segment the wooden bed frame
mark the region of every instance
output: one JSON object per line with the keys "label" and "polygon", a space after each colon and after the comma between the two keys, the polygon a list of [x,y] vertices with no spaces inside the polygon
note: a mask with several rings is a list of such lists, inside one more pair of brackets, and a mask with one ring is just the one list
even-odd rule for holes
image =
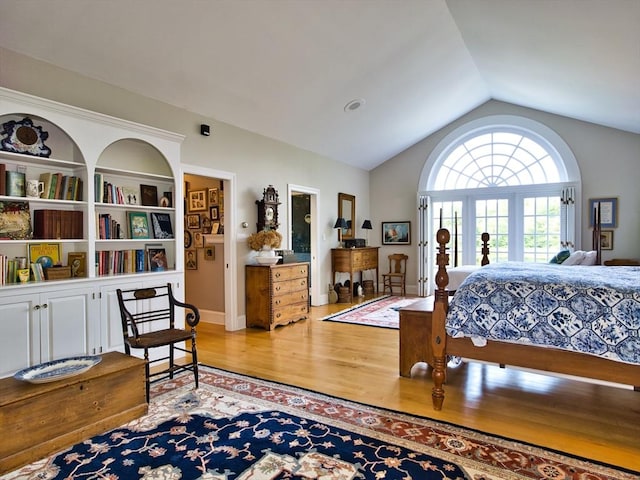
{"label": "wooden bed frame", "polygon": [[[484,361],[498,364],[502,366],[507,365],[594,379],[634,386],[635,391],[640,391],[640,366],[619,362],[590,355],[552,348],[515,344],[488,340],[486,347],[475,347],[470,338],[451,338],[446,335],[445,322],[448,309],[448,276],[446,268],[450,258],[446,252],[450,237],[449,230],[439,229],[436,237],[438,245],[437,262],[438,269],[435,278],[437,287],[432,314],[424,316],[425,323],[424,327],[430,344],[430,351],[426,360],[433,368],[432,376],[434,384],[432,392],[433,406],[435,410],[441,410],[445,396],[443,386],[446,380],[446,365],[449,356],[459,356],[467,359]],[[597,226],[594,230],[594,237],[601,237]]]}

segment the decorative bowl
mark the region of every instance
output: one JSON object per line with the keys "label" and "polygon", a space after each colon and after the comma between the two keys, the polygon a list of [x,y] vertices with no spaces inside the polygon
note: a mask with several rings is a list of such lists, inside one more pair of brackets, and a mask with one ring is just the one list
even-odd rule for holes
{"label": "decorative bowl", "polygon": [[255,256],[256,260],[259,264],[264,265],[272,265],[277,263],[282,257],[283,256]]}

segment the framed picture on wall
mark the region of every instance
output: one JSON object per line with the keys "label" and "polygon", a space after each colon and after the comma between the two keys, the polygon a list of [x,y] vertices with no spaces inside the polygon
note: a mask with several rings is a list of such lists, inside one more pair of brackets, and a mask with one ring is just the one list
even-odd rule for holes
{"label": "framed picture on wall", "polygon": [[188,192],[187,197],[188,208],[188,212],[192,212],[207,211],[207,189],[201,189],[199,190],[192,190]]}
{"label": "framed picture on wall", "polygon": [[189,229],[197,229],[201,228],[201,219],[199,214],[190,214],[186,215],[186,227]]}
{"label": "framed picture on wall", "polygon": [[210,207],[216,205],[218,205],[218,188],[212,188],[208,189],[208,199],[209,205]]}
{"label": "framed picture on wall", "polygon": [[382,245],[409,245],[411,242],[411,225],[410,221],[402,221],[398,222],[382,222]]}
{"label": "framed picture on wall", "polygon": [[599,208],[600,214],[600,224],[602,228],[617,228],[618,200],[617,198],[596,198],[592,199],[589,199],[589,204],[590,210],[589,215],[591,228],[595,225],[595,219],[596,213]]}
{"label": "framed picture on wall", "polygon": [[197,251],[194,249],[189,249],[185,251],[185,268],[189,270],[197,270]]}
{"label": "framed picture on wall", "polygon": [[217,220],[219,220],[219,208],[218,206],[214,206],[210,208],[210,218],[212,221]]}
{"label": "framed picture on wall", "polygon": [[600,233],[601,242],[600,240],[601,249],[604,250],[613,250],[613,230],[601,230]]}

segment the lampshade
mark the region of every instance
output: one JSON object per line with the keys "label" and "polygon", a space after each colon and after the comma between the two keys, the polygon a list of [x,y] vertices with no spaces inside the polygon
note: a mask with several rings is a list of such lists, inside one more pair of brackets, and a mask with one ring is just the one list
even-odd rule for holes
{"label": "lampshade", "polygon": [[372,225],[370,220],[364,220],[364,221],[361,228],[367,230],[372,229]]}
{"label": "lampshade", "polygon": [[347,228],[347,223],[345,219],[341,217],[337,218],[336,222],[333,228],[339,228],[343,229]]}

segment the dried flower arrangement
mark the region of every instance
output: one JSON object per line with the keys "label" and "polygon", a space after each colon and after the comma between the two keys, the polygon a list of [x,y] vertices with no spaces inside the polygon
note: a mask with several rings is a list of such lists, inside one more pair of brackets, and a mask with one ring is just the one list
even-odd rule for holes
{"label": "dried flower arrangement", "polygon": [[282,236],[280,233],[275,230],[263,230],[256,233],[251,234],[248,238],[248,246],[252,249],[256,251],[261,250],[265,246],[271,248],[279,248],[281,244]]}

